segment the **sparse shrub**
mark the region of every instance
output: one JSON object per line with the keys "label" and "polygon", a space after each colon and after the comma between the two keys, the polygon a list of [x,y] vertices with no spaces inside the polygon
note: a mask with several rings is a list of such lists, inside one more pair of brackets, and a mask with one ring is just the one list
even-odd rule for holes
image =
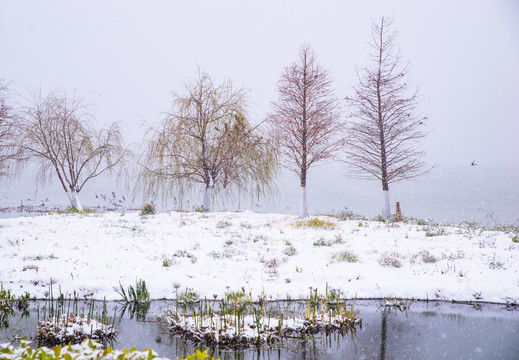
{"label": "sparse shrub", "polygon": [[186,257],[190,259],[191,263],[196,263],[198,259],[197,258],[194,254],[190,253],[185,250],[178,250],[171,256],[176,257]]}
{"label": "sparse shrub", "polygon": [[500,231],[505,233],[509,233],[519,235],[519,226],[509,225],[497,225],[493,227],[492,230],[496,231]]}
{"label": "sparse shrub", "polygon": [[344,221],[345,220],[352,220],[358,217],[357,215],[350,210],[346,209],[337,212],[334,216]]}
{"label": "sparse shrub", "polygon": [[296,226],[297,228],[306,227],[314,228],[327,229],[334,229],[336,226],[336,224],[332,222],[315,218],[307,220],[301,220],[296,222]]}
{"label": "sparse shrub", "polygon": [[386,220],[383,216],[379,215],[375,217],[374,216],[373,221],[384,222],[385,224]]}
{"label": "sparse shrub", "polygon": [[337,234],[333,240],[327,240],[322,237],[317,240],[313,243],[313,246],[318,246],[316,247],[323,246],[331,246],[337,244],[343,244],[344,242],[341,235],[339,234]]}
{"label": "sparse shrub", "polygon": [[400,260],[400,254],[399,254],[395,252],[390,252],[392,253],[386,253],[382,254],[378,261],[380,265],[388,267],[393,267],[398,268],[402,267],[402,264]]}
{"label": "sparse shrub", "polygon": [[240,225],[242,228],[251,229],[252,227],[252,225],[250,223],[246,222],[242,222]]}
{"label": "sparse shrub", "polygon": [[418,225],[423,226],[428,224],[428,221],[424,219],[416,219],[416,225]]}
{"label": "sparse shrub", "polygon": [[437,262],[437,258],[433,255],[429,253],[430,252],[426,250],[421,252],[420,253],[423,263],[435,263]]}
{"label": "sparse shrub", "polygon": [[343,262],[354,263],[358,262],[358,256],[351,252],[352,251],[347,251],[342,251],[334,253],[332,256],[332,262]]}
{"label": "sparse shrub", "polygon": [[147,203],[143,205],[140,210],[140,214],[141,216],[150,215],[155,215],[156,213],[156,209],[154,204],[150,203]]}
{"label": "sparse shrub", "polygon": [[265,268],[265,272],[270,275],[275,277],[275,276],[279,275],[277,268],[279,265],[279,260],[276,258],[272,258],[274,259],[266,260],[260,260],[262,261]]}
{"label": "sparse shrub", "polygon": [[209,252],[208,255],[209,256],[215,259],[221,259],[232,258],[235,253],[234,251],[229,249],[225,249],[223,252],[213,251]]}
{"label": "sparse shrub", "polygon": [[477,223],[473,222],[464,221],[459,224],[459,228],[471,230],[473,230],[477,229]]}
{"label": "sparse shrub", "polygon": [[317,239],[319,240],[314,241],[313,246],[321,247],[322,246],[331,246],[331,244],[330,242],[325,240],[325,239],[321,237],[321,238]]}
{"label": "sparse shrub", "polygon": [[452,260],[462,259],[465,258],[465,254],[463,250],[459,250],[455,253],[452,253],[448,254],[448,255],[442,252],[442,259]]}
{"label": "sparse shrub", "polygon": [[286,248],[283,251],[283,253],[287,256],[292,256],[296,254],[297,252],[297,251],[293,245],[292,245],[290,241],[285,241]]}
{"label": "sparse shrub", "polygon": [[265,267],[270,269],[277,268],[279,265],[278,260],[275,258],[272,259],[263,261]]}
{"label": "sparse shrub", "polygon": [[224,220],[222,220],[220,221],[216,224],[217,229],[218,228],[226,228],[232,226],[232,223],[230,221]]}
{"label": "sparse shrub", "polygon": [[172,259],[163,259],[163,267],[168,267],[172,265],[174,263]]}
{"label": "sparse shrub", "polygon": [[30,264],[32,265],[27,265],[23,267],[22,271],[33,270],[35,270],[37,272],[39,271],[39,267],[36,265]]}
{"label": "sparse shrub", "polygon": [[445,228],[441,227],[437,228],[427,228],[426,231],[425,236],[428,237],[441,236],[446,235],[448,234]]}
{"label": "sparse shrub", "polygon": [[267,239],[268,238],[264,235],[260,234],[259,235],[255,235],[253,239],[254,244],[255,243],[261,240],[266,241]]}
{"label": "sparse shrub", "polygon": [[489,264],[489,268],[493,270],[501,270],[505,269],[504,267],[504,263],[501,262],[494,256],[492,260],[491,260]]}
{"label": "sparse shrub", "polygon": [[58,257],[54,254],[50,254],[45,256],[43,255],[38,255],[31,257],[25,257],[24,260],[26,260],[41,261],[46,259],[51,260],[58,259]]}

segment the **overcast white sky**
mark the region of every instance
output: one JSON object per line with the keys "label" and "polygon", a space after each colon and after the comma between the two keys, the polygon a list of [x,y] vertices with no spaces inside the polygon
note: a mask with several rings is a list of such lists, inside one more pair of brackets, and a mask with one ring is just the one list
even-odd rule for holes
{"label": "overcast white sky", "polygon": [[53,89],[75,90],[80,95],[91,94],[89,98],[96,106],[96,116],[100,124],[119,120],[125,124],[128,143],[142,140],[142,121],[157,123],[170,107],[170,92],[181,89],[182,81],[196,74],[198,66],[219,80],[227,78],[250,89],[251,115],[254,121],[261,121],[270,109],[270,102],[276,99],[276,83],[283,68],[296,59],[298,49],[303,42],[309,41],[316,51],[320,63],[330,71],[335,80],[337,95],[342,98],[350,93],[355,81],[355,66],[366,63],[371,20],[380,16],[394,16],[404,57],[412,62],[411,78],[423,97],[419,110],[428,115],[431,134],[424,143],[429,163],[457,163],[465,165],[473,160],[483,163],[519,163],[519,0],[361,1],[254,0],[190,1],[52,1],[0,0],[0,78],[12,82],[13,89],[24,96],[41,88],[44,93]]}

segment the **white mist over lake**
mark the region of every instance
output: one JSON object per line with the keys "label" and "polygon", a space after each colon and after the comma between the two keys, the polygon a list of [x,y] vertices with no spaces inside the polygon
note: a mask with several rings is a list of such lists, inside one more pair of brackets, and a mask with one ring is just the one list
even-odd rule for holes
{"label": "white mist over lake", "polygon": [[[464,221],[475,222],[481,225],[512,224],[519,225],[519,165],[490,165],[480,164],[471,167],[469,163],[461,165],[438,165],[424,176],[390,185],[390,198],[393,214],[395,210],[395,202],[399,200],[404,216],[429,219],[442,223],[457,224]],[[381,213],[383,196],[380,181],[354,180],[347,177],[345,168],[333,164],[311,168],[308,179],[308,204],[310,214],[333,214],[346,209],[363,216],[374,217]],[[46,208],[69,206],[67,197],[55,177],[50,184],[37,186],[33,176],[26,174],[16,178],[4,179],[0,182],[0,208],[26,206],[40,206],[43,202]],[[113,207],[114,202],[119,210],[126,210],[140,207],[143,202],[142,194],[135,190],[130,178],[130,185],[117,184],[115,178],[90,181],[79,195],[84,207]],[[271,198],[252,201],[248,198],[231,204],[227,202],[226,209],[230,211],[241,209],[249,209],[259,212],[297,214],[299,195],[299,182],[296,176],[291,173],[284,173],[278,176],[276,193]],[[181,208],[185,210],[192,210],[201,204],[204,192],[200,191],[197,196],[185,201]],[[163,210],[179,209],[180,206],[170,199],[165,205],[156,197],[147,201],[153,201]],[[0,214],[1,217],[20,215],[19,209],[10,214]],[[216,201],[216,210],[223,210],[224,206],[221,201]]]}

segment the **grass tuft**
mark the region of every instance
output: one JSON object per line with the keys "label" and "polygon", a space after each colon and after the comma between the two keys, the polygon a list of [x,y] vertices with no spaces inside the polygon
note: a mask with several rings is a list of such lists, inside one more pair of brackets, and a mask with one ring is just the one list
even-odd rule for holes
{"label": "grass tuft", "polygon": [[337,252],[332,255],[332,262],[340,262],[355,263],[359,261],[358,256],[350,251],[339,251],[341,252]]}
{"label": "grass tuft", "polygon": [[332,222],[315,218],[307,220],[301,220],[296,222],[296,227],[299,228],[306,227],[310,228],[323,229],[327,229],[327,230],[336,228],[336,224]]}
{"label": "grass tuft", "polygon": [[74,207],[68,207],[64,210],[58,210],[57,213],[61,215],[62,214],[80,214],[84,215],[97,213],[96,212],[94,209],[86,208],[85,208],[81,211]]}

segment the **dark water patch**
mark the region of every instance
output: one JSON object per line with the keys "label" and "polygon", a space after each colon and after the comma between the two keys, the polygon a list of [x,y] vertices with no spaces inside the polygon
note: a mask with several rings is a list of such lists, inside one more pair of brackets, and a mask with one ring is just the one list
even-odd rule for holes
{"label": "dark water patch", "polygon": [[[358,301],[356,307],[362,320],[362,327],[354,333],[341,334],[337,332],[310,334],[295,337],[283,343],[280,348],[252,348],[236,350],[214,349],[214,358],[229,359],[381,359],[519,359],[519,311],[503,305],[479,304],[475,306],[464,304],[414,302],[404,312],[394,307],[383,307],[379,301]],[[129,311],[122,313],[120,304],[109,303],[109,312],[118,308],[115,325],[119,330],[112,344],[114,348],[120,349],[134,346],[139,350],[152,348],[162,357],[174,359],[195,351],[197,345],[169,332],[157,319],[175,306],[175,301],[153,301],[147,313],[136,316]],[[0,329],[0,343],[9,342],[15,335],[25,335],[33,340],[37,332],[38,318],[38,309],[42,307],[43,302],[32,302],[30,308],[31,316],[23,318],[19,312],[9,318],[9,327]]]}

